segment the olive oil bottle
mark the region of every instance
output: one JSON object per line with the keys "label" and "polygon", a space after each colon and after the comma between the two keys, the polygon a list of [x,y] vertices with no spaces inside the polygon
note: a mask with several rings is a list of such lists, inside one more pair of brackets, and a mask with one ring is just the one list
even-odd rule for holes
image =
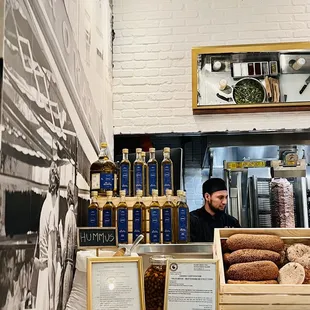
{"label": "olive oil bottle", "polygon": [[117,221],[118,241],[119,243],[126,244],[128,243],[128,208],[126,202],[126,191],[121,189],[120,194],[120,201],[117,207]]}
{"label": "olive oil bottle", "polygon": [[113,195],[117,193],[117,171],[115,163],[109,159],[107,147],[107,143],[104,142],[100,144],[100,152],[98,158],[98,160],[91,164],[90,171],[90,192],[96,191],[102,196],[106,196],[106,191],[113,191]]}
{"label": "olive oil bottle", "polygon": [[146,235],[146,208],[142,200],[142,192],[141,190],[137,190],[136,198],[136,202],[133,206],[133,243],[139,235],[142,234],[144,235],[144,239],[142,239],[141,243],[145,243]]}
{"label": "olive oil bottle", "polygon": [[175,243],[175,237],[174,235],[175,231],[174,224],[175,224],[173,215],[175,211],[175,207],[172,201],[172,191],[170,190],[166,190],[166,202],[163,204],[162,209],[163,232],[163,242],[164,244],[168,244]]}
{"label": "olive oil bottle", "polygon": [[130,176],[131,170],[131,163],[128,158],[128,148],[127,150],[126,148],[122,150],[123,158],[120,164],[120,190],[125,190],[126,192],[126,196],[131,196],[131,174]]}
{"label": "olive oil bottle", "polygon": [[152,244],[161,242],[161,234],[160,209],[160,205],[158,201],[158,190],[153,189],[152,194],[152,201],[149,208],[150,215],[149,213],[150,230],[149,235],[150,233],[150,243]]}
{"label": "olive oil bottle", "polygon": [[90,205],[88,207],[88,227],[98,227],[99,223],[99,206],[97,202],[97,200],[98,192],[94,191],[92,194]]}
{"label": "olive oil bottle", "polygon": [[115,207],[112,201],[112,197],[113,193],[112,191],[107,191],[107,200],[104,206],[103,205],[102,216],[102,227],[115,227]]}
{"label": "olive oil bottle", "polygon": [[146,196],[147,186],[147,168],[146,157],[146,153],[142,151],[141,153],[141,157],[143,162],[144,167],[143,172],[144,170],[143,183],[143,196]]}
{"label": "olive oil bottle", "polygon": [[190,230],[189,223],[189,209],[186,200],[186,192],[182,191],[178,194],[180,194],[179,203],[177,204],[176,211],[176,243],[188,243],[189,241],[190,233],[189,228]]}
{"label": "olive oil bottle", "polygon": [[170,149],[169,147],[165,147],[163,152],[164,158],[162,162],[161,163],[161,194],[163,195],[165,194],[167,189],[173,190],[172,191],[172,196],[174,192],[173,177],[173,163],[171,159],[170,158]]}
{"label": "olive oil bottle", "polygon": [[137,190],[142,190],[143,194],[144,192],[144,164],[142,160],[142,150],[141,148],[137,148],[136,151],[136,159],[133,164],[133,192],[134,196],[136,196]]}
{"label": "olive oil bottle", "polygon": [[153,188],[158,190],[158,163],[155,157],[155,148],[149,148],[149,151],[150,157],[147,163],[147,183],[146,181],[147,187],[146,185],[147,189],[146,194],[147,196],[151,196]]}

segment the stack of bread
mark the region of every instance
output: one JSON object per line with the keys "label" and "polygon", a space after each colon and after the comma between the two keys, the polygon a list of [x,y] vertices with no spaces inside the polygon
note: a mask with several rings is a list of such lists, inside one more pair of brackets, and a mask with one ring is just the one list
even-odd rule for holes
{"label": "stack of bread", "polygon": [[226,240],[225,245],[222,242],[222,248],[224,253],[223,258],[226,269],[226,276],[228,284],[310,284],[310,247],[302,244],[297,244],[287,247],[285,252],[285,245],[282,239],[276,235],[236,234],[231,236]]}
{"label": "stack of bread", "polygon": [[300,243],[296,243],[288,247],[286,252],[286,256],[289,262],[279,270],[279,283],[284,284],[310,284],[310,246],[305,245]]}

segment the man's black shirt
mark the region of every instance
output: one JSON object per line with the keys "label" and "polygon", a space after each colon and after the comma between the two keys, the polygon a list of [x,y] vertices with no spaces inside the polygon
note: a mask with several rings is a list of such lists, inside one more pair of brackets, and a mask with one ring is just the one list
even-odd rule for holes
{"label": "man's black shirt", "polygon": [[206,211],[204,206],[201,208],[190,212],[190,236],[191,242],[213,242],[214,234],[214,228],[239,228],[241,227],[237,219],[229,215],[224,212],[218,212],[213,216]]}

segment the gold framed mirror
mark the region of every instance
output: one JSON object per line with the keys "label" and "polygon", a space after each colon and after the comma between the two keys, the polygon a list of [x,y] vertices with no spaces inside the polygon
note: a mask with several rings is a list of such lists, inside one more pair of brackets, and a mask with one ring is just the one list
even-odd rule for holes
{"label": "gold framed mirror", "polygon": [[280,43],[264,44],[197,47],[192,48],[192,106],[194,114],[274,112],[289,111],[305,111],[310,110],[310,77],[310,42],[292,42],[290,43]]}

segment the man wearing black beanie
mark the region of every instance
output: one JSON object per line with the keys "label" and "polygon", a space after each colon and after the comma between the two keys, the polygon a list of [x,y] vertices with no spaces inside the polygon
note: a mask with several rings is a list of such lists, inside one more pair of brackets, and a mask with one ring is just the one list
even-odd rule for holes
{"label": "man wearing black beanie", "polygon": [[226,185],[223,179],[217,178],[211,178],[203,183],[202,187],[204,200],[205,201],[204,206],[194,211],[190,212],[190,226],[191,242],[213,242],[215,228],[239,228],[241,227],[237,219],[225,213],[225,208],[227,204],[228,195]]}

